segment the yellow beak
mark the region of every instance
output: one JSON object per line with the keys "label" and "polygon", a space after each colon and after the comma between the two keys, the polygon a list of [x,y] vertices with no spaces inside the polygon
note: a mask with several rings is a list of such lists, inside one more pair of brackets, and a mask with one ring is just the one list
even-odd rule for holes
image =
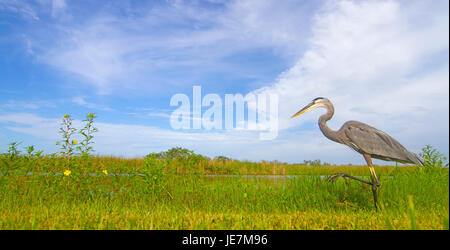
{"label": "yellow beak", "polygon": [[309,104],[295,114],[290,118],[292,118],[296,117],[310,110],[312,106],[313,103],[311,103]]}

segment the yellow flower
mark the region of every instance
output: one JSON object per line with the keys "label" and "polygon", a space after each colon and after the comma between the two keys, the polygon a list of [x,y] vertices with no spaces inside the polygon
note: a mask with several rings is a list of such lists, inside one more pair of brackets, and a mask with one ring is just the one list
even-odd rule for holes
{"label": "yellow flower", "polygon": [[102,172],[106,175],[108,175],[108,174],[107,170],[103,170]]}
{"label": "yellow flower", "polygon": [[72,144],[76,144],[74,145],[78,144],[75,138],[72,142]]}
{"label": "yellow flower", "polygon": [[64,173],[65,176],[69,176],[71,173],[71,171],[69,170],[65,170]]}

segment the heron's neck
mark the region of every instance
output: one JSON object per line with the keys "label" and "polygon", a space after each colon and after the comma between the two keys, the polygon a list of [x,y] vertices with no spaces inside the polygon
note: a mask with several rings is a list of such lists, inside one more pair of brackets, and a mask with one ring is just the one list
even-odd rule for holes
{"label": "heron's neck", "polygon": [[323,134],[329,139],[340,143],[341,141],[339,136],[337,132],[331,129],[327,126],[326,122],[332,118],[334,113],[334,108],[332,104],[328,104],[324,107],[327,109],[327,113],[319,117],[319,126]]}

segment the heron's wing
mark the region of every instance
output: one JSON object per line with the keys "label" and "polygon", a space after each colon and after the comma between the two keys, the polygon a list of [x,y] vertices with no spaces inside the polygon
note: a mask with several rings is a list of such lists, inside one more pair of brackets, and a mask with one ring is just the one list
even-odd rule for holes
{"label": "heron's wing", "polygon": [[421,162],[415,154],[409,151],[396,140],[387,134],[366,124],[354,121],[345,123],[342,129],[349,140],[349,146],[362,153],[370,154],[372,157],[384,160],[392,161],[396,161],[404,163],[413,163],[422,166]]}

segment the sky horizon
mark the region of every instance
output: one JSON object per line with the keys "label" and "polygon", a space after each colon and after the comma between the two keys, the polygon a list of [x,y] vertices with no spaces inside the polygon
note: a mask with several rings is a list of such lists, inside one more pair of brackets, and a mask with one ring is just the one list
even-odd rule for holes
{"label": "sky horizon", "polygon": [[[262,161],[277,161],[295,163],[316,159],[333,164],[365,164],[363,157],[346,146],[331,141],[323,136],[316,122],[324,110],[315,110],[294,119],[289,118],[316,97],[326,97],[334,104],[334,116],[327,124],[336,131],[345,121],[354,120],[364,122],[389,134],[412,152],[419,153],[425,145],[431,145],[448,157],[449,153],[449,1],[360,1],[338,0],[304,1],[254,1],[250,0],[230,1],[213,0],[197,1],[84,1],[54,0],[16,1],[0,0],[0,72],[1,76],[0,105],[0,153],[6,152],[9,142],[20,141],[22,147],[32,145],[46,153],[59,152],[55,142],[62,139],[58,132],[63,115],[70,114],[79,129],[86,113],[95,113],[97,117],[93,125],[99,129],[94,138],[96,154],[137,157],[175,147],[183,147],[209,157],[224,156],[239,160]],[[226,94],[265,94],[278,96],[278,136],[272,140],[260,140],[256,130],[224,129],[175,130],[171,127],[170,116],[177,107],[169,105],[171,98],[178,93],[193,99],[193,86],[201,86],[202,95],[215,94],[223,99]],[[396,164],[375,160],[375,164]]]}

